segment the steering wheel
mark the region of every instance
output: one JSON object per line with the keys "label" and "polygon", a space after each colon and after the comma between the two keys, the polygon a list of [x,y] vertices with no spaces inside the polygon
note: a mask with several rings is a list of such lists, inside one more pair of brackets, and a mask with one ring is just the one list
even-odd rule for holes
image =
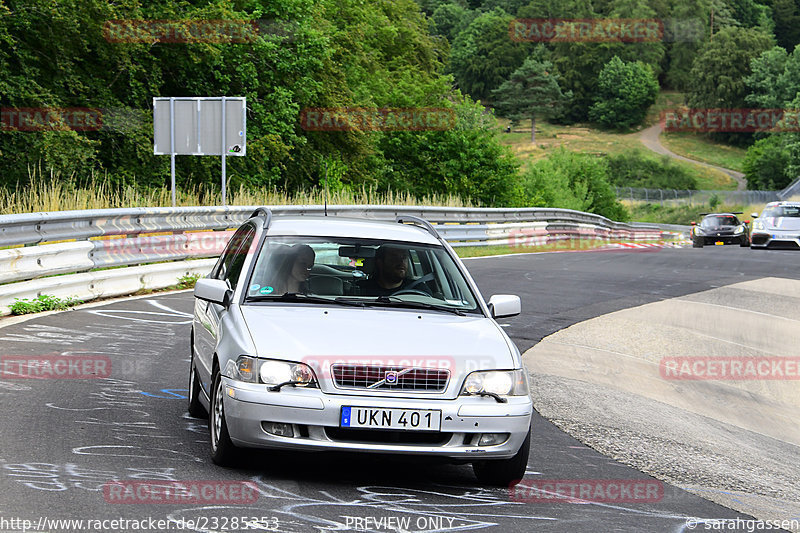
{"label": "steering wheel", "polygon": [[397,291],[391,294],[391,296],[395,296],[405,294],[411,294],[422,295],[427,297],[431,297],[431,294],[418,289],[406,288]]}
{"label": "steering wheel", "polygon": [[425,283],[434,279],[434,274],[432,272],[423,276],[407,286],[402,290],[411,290],[420,284]]}

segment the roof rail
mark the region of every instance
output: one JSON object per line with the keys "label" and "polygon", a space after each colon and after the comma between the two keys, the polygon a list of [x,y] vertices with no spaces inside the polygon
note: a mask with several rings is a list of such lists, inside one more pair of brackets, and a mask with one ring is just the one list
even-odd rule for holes
{"label": "roof rail", "polygon": [[433,225],[429,222],[419,217],[414,216],[410,215],[402,215],[396,217],[396,222],[403,224],[410,222],[425,229],[441,242],[443,239]]}
{"label": "roof rail", "polygon": [[263,228],[267,229],[271,226],[272,214],[271,210],[267,207],[259,207],[251,214],[250,218],[253,218],[263,216],[265,217]]}

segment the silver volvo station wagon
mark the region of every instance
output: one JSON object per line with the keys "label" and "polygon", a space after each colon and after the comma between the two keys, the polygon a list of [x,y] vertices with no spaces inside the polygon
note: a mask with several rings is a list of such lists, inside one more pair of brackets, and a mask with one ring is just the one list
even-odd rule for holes
{"label": "silver volvo station wagon", "polygon": [[396,222],[334,217],[274,217],[267,208],[259,208],[234,234],[210,275],[197,281],[191,340],[189,415],[209,418],[212,460],[219,465],[230,464],[237,447],[272,448],[312,451],[338,451],[435,456],[457,463],[471,463],[481,484],[505,486],[523,479],[529,454],[532,409],[527,376],[518,350],[494,319],[519,314],[521,308],[518,296],[494,295],[487,304],[458,256],[430,223],[415,217],[398,217]]}

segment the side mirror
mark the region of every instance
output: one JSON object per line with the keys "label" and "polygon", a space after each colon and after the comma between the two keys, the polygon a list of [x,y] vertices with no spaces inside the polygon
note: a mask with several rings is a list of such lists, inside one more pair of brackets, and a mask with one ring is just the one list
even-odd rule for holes
{"label": "side mirror", "polygon": [[223,280],[203,278],[197,281],[194,290],[194,296],[199,299],[221,305],[227,307],[230,305],[233,292],[228,286],[227,282]]}
{"label": "side mirror", "polygon": [[751,217],[754,219],[758,218],[758,213],[751,213]]}
{"label": "side mirror", "polygon": [[494,318],[508,317],[520,314],[521,310],[521,302],[519,297],[515,295],[493,295],[489,300],[488,305],[491,315]]}

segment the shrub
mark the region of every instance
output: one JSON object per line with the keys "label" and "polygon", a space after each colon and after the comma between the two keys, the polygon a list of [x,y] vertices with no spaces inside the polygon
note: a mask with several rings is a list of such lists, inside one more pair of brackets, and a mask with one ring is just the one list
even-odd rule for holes
{"label": "shrub", "polygon": [[536,206],[566,208],[589,212],[601,215],[613,220],[624,221],[630,219],[626,209],[617,199],[614,191],[608,179],[609,168],[606,160],[589,155],[558,149],[547,158],[530,165],[523,173],[523,186],[529,205]]}
{"label": "shrub", "polygon": [[76,305],[83,303],[83,301],[72,298],[61,299],[55,296],[43,294],[32,300],[15,298],[15,302],[10,307],[13,315],[20,315],[29,314],[52,310],[63,310]]}
{"label": "shrub", "polygon": [[634,187],[668,189],[697,189],[697,181],[686,168],[674,162],[667,156],[654,156],[637,149],[608,157],[610,182],[614,185],[622,187]]}

